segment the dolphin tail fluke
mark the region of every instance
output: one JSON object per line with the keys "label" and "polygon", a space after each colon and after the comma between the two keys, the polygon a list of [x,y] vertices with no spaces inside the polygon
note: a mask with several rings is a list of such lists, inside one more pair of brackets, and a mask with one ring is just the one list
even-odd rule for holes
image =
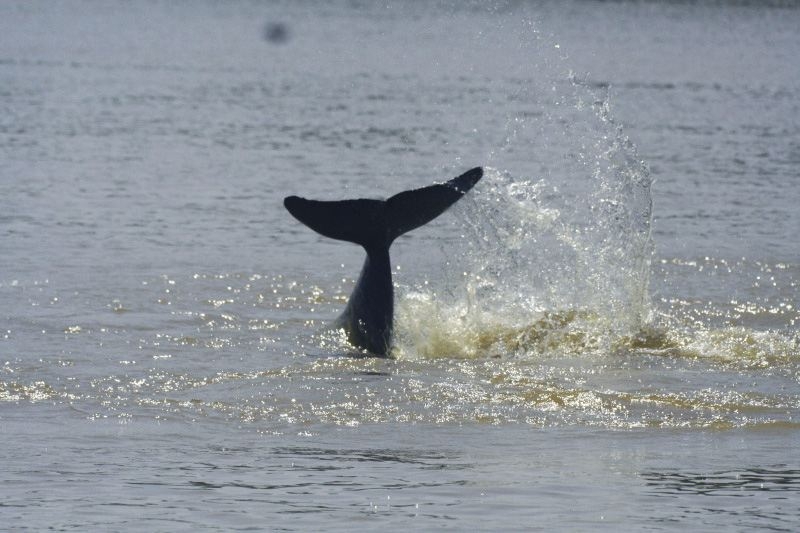
{"label": "dolphin tail fluke", "polygon": [[432,220],[442,213],[474,186],[484,174],[479,166],[445,183],[399,193],[385,201],[379,200],[361,199],[337,201],[315,201],[293,196],[285,198],[284,205],[293,216],[312,229],[327,237],[357,243],[368,249],[384,246],[388,247],[395,238]]}
{"label": "dolphin tail fluke", "polygon": [[427,223],[441,214],[457,201],[479,181],[483,175],[483,168],[477,167],[443,184],[438,184],[418,189],[402,192],[388,199],[386,203],[389,243],[401,235]]}
{"label": "dolphin tail fluke", "polygon": [[324,201],[310,200],[295,196],[291,196],[284,199],[284,206],[295,218],[317,232],[327,237],[356,243],[366,247],[380,241],[380,233],[379,228],[385,226],[384,218],[385,202],[381,200],[360,199],[337,201]]}

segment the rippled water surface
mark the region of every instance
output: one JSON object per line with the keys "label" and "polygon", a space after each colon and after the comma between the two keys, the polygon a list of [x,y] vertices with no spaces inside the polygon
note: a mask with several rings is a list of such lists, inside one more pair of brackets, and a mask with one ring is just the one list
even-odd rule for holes
{"label": "rippled water surface", "polygon": [[[0,7],[0,517],[6,529],[100,530],[373,529],[590,530],[796,530],[800,521],[800,334],[800,211],[800,75],[798,68],[800,11],[795,8],[735,5],[561,3],[480,5],[256,3],[84,2],[5,2]],[[478,164],[487,170],[479,185],[438,220],[399,239],[392,248],[396,300],[395,345],[390,359],[366,358],[327,326],[345,305],[364,255],[357,247],[318,236],[292,219],[281,204],[288,193],[314,198],[381,197],[444,180]]]}

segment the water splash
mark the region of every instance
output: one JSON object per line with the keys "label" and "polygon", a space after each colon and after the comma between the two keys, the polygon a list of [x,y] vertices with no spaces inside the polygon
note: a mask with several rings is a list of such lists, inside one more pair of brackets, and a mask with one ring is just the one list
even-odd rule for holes
{"label": "water splash", "polygon": [[490,156],[497,164],[509,159],[509,167],[489,168],[481,185],[454,209],[462,239],[444,244],[447,263],[445,282],[407,290],[400,300],[397,322],[399,354],[480,357],[497,353],[541,352],[544,337],[569,338],[570,349],[612,345],[618,337],[634,335],[649,323],[652,315],[649,288],[650,265],[653,249],[651,179],[648,167],[639,159],[636,148],[613,119],[607,97],[598,97],[592,88],[571,76],[552,86],[558,96],[541,97],[542,86],[534,84],[521,90],[527,98],[544,106],[541,113],[522,113],[507,123],[506,141]]}

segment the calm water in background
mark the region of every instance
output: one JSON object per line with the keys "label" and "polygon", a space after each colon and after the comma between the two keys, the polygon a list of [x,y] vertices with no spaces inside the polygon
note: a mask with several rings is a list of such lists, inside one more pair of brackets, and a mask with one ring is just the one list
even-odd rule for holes
{"label": "calm water in background", "polygon": [[[0,11],[0,513],[5,528],[119,530],[432,528],[527,529],[797,529],[800,518],[800,387],[799,105],[800,10],[757,6],[569,3],[431,7],[426,4],[101,3],[3,2]],[[343,307],[364,256],[352,245],[325,240],[291,219],[280,203],[287,193],[317,198],[378,197],[449,178],[477,164],[488,167],[484,181],[445,216],[396,242],[397,344],[393,360],[361,359],[324,325]],[[285,42],[267,39],[273,24],[284,24]]]}

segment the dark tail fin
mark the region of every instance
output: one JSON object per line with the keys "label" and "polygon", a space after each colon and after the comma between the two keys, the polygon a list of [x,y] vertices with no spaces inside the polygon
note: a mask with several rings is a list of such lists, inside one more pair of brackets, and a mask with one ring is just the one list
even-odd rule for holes
{"label": "dark tail fin", "polygon": [[323,201],[309,200],[295,196],[285,197],[284,204],[286,208],[294,217],[322,235],[335,239],[353,242],[368,248],[378,245],[388,246],[397,237],[427,223],[437,217],[466,193],[481,179],[483,172],[479,166],[445,183],[400,193],[385,201],[364,199],[336,201]]}
{"label": "dark tail fin", "polygon": [[437,184],[419,189],[402,192],[386,200],[388,230],[388,234],[390,242],[399,236],[431,221],[442,213],[458,200],[478,182],[484,174],[482,168],[477,167],[443,184]]}
{"label": "dark tail fin", "polygon": [[371,200],[365,199],[334,201],[323,201],[309,200],[295,196],[291,196],[284,199],[284,206],[297,219],[315,231],[329,238],[348,241],[367,246],[375,242],[380,242],[382,236],[380,229],[385,227],[385,202],[381,200]]}

